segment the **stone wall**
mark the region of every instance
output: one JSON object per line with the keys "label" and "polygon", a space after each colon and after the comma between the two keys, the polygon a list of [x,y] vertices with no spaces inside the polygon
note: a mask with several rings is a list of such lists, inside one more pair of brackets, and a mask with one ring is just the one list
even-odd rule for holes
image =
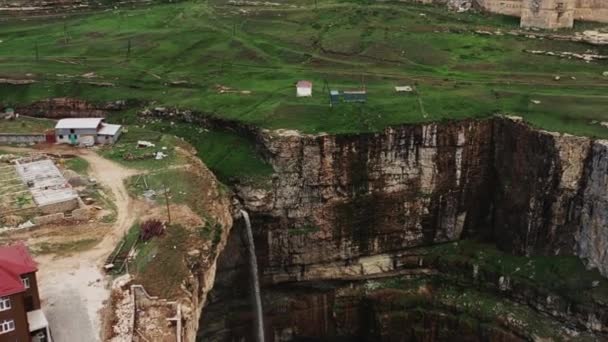
{"label": "stone wall", "polygon": [[42,213],[49,214],[71,211],[79,207],[79,203],[77,198],[70,200],[52,204],[41,206],[40,205],[39,209]]}
{"label": "stone wall", "polygon": [[577,20],[593,21],[602,22],[608,23],[608,1],[602,0],[576,0],[575,6],[574,19]]}
{"label": "stone wall", "polygon": [[513,16],[520,16],[522,9],[522,0],[476,0],[476,7],[484,10],[489,12],[506,15]]}
{"label": "stone wall", "polygon": [[45,142],[46,138],[44,134],[28,134],[6,133],[0,133],[0,144],[25,144]]}
{"label": "stone wall", "polygon": [[59,212],[61,213],[57,213],[39,216],[36,217],[32,220],[34,224],[39,225],[43,225],[58,222],[64,220],[65,217],[63,212]]}

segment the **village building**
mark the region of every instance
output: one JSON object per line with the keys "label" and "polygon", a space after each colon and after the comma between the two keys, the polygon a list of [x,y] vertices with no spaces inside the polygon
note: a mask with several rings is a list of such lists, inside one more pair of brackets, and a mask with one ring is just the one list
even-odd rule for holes
{"label": "village building", "polygon": [[56,143],[66,143],[74,145],[80,145],[91,146],[95,144],[112,144],[116,142],[122,132],[122,126],[105,123],[103,118],[71,118],[59,120],[55,127]]}
{"label": "village building", "polygon": [[28,189],[32,195],[33,200],[40,211],[45,214],[50,214],[71,211],[79,207],[80,203],[78,194],[65,179],[60,171],[50,159],[42,159],[37,160],[29,158],[23,158],[15,162],[15,168],[23,183],[27,185]]}
{"label": "village building", "polygon": [[297,92],[297,97],[311,97],[312,95],[312,82],[304,80],[300,80],[302,81],[297,82],[296,86]]}
{"label": "village building", "polygon": [[30,255],[25,245],[21,244],[0,247],[0,342],[13,342],[17,341],[32,342],[52,342],[51,335],[47,319],[41,309],[41,305],[36,278],[37,265]]}

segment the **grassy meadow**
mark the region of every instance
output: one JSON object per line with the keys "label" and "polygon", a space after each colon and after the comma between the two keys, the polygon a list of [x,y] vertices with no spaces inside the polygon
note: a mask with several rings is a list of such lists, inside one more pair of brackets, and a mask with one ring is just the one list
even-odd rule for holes
{"label": "grassy meadow", "polygon": [[[497,112],[521,115],[533,124],[548,129],[586,135],[608,137],[608,131],[596,122],[608,121],[608,77],[601,76],[608,68],[607,61],[590,62],[529,54],[522,50],[534,50],[608,53],[608,47],[595,47],[580,43],[518,37],[507,34],[491,36],[476,34],[475,30],[505,31],[518,28],[518,18],[470,13],[449,13],[444,8],[404,3],[336,0],[293,0],[274,3],[234,5],[225,0],[206,0],[142,6],[138,8],[116,8],[89,14],[45,18],[9,19],[0,22],[0,78],[33,79],[38,82],[25,85],[0,84],[0,104],[15,106],[51,97],[72,96],[98,102],[129,99],[139,103],[187,108],[272,129],[289,128],[311,133],[376,131],[392,124],[489,116]],[[354,89],[366,87],[369,101],[365,104],[342,104],[329,108],[326,84],[331,89]],[[294,84],[302,78],[314,82],[313,98],[296,98]],[[395,93],[396,85],[412,85],[417,90],[412,93]],[[584,23],[574,30],[586,29],[594,25]]]}

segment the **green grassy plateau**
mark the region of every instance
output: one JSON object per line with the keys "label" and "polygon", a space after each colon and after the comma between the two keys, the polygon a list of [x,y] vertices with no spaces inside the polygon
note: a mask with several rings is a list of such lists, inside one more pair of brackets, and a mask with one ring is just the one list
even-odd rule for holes
{"label": "green grassy plateau", "polygon": [[[517,28],[519,19],[470,13],[449,13],[444,8],[403,3],[344,0],[296,0],[235,6],[224,0],[209,0],[153,5],[129,9],[112,9],[64,18],[48,17],[4,19],[0,23],[0,78],[35,79],[37,83],[22,85],[0,84],[0,104],[14,106],[56,96],[71,96],[96,101],[131,99],[150,104],[188,108],[269,128],[292,128],[307,132],[353,132],[377,130],[392,124],[488,116],[497,112],[514,113],[543,128],[579,134],[608,137],[608,130],[596,122],[608,121],[608,77],[601,76],[608,68],[607,61],[588,62],[527,54],[524,49],[534,50],[608,53],[608,47],[595,47],[581,43],[522,38],[510,35],[490,36],[473,33],[477,29],[506,31]],[[343,104],[329,108],[325,80],[333,90],[367,87],[370,98],[366,104]],[[294,83],[302,78],[314,81],[314,98],[295,98]],[[413,85],[417,91],[409,94],[395,93],[395,85]]]}

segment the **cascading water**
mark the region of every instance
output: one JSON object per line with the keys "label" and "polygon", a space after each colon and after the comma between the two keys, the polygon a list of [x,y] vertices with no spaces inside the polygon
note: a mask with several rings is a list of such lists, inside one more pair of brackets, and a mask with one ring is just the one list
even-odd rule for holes
{"label": "cascading water", "polygon": [[243,210],[240,210],[246,224],[246,231],[248,247],[250,256],[249,257],[251,276],[253,284],[254,302],[256,312],[257,340],[259,342],[264,342],[265,340],[263,314],[261,297],[258,273],[258,267],[252,230],[249,216],[247,212]]}

